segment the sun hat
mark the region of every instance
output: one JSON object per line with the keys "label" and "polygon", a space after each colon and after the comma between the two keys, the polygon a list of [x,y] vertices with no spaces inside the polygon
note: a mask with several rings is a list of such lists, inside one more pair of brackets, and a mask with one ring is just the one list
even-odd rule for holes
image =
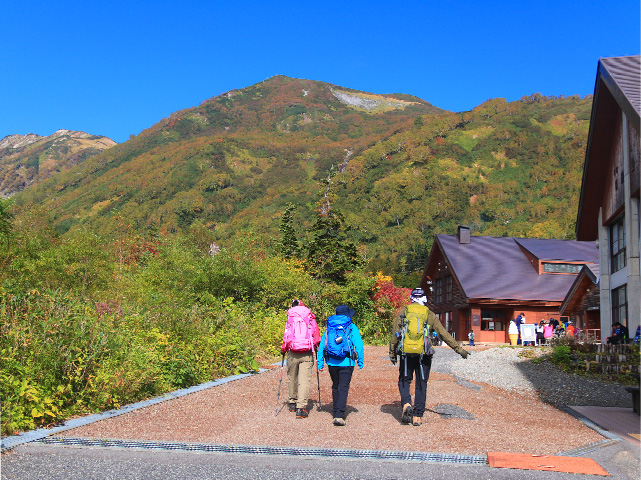
{"label": "sun hat", "polygon": [[352,317],[355,313],[355,311],[346,305],[339,305],[336,309],[336,314],[339,315],[344,315],[350,317]]}
{"label": "sun hat", "polygon": [[420,288],[414,288],[411,292],[410,296],[413,297],[421,297],[425,296],[425,293],[423,289],[419,287]]}

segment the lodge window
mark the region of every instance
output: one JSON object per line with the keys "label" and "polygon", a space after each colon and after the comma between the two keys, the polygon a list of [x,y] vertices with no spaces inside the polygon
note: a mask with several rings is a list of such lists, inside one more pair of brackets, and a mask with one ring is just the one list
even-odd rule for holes
{"label": "lodge window", "polygon": [[441,278],[439,278],[434,281],[434,304],[438,304],[442,303],[443,299],[442,290],[442,283],[443,283]]}
{"label": "lodge window", "polygon": [[501,310],[481,310],[481,330],[490,331],[504,331],[504,312]]}
{"label": "lodge window", "polygon": [[453,279],[451,275],[446,277],[446,280],[445,284],[446,288],[446,292],[445,297],[446,297],[446,301],[451,301],[453,298]]}
{"label": "lodge window", "polygon": [[620,270],[626,266],[625,249],[625,234],[624,217],[622,217],[610,226],[610,239],[611,261],[611,273],[614,273]]}
{"label": "lodge window", "polygon": [[547,273],[579,273],[583,265],[579,264],[552,263],[543,262],[544,272]]}
{"label": "lodge window", "polygon": [[620,322],[623,325],[627,326],[627,291],[625,285],[612,291],[612,323]]}

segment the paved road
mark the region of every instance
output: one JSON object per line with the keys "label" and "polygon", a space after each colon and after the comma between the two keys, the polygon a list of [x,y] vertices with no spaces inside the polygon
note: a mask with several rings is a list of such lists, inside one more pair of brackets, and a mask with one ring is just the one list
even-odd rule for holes
{"label": "paved road", "polygon": [[[572,478],[598,478],[590,475],[572,475],[564,473],[490,468],[486,465],[465,465],[441,463],[432,463],[282,456],[266,456],[237,454],[202,453],[101,448],[74,448],[33,444],[25,444],[2,456],[2,479],[11,480],[88,480],[124,480],[137,479],[160,480],[245,479],[264,480],[287,479],[322,479],[331,480],[360,479],[367,480],[400,479],[452,479],[463,480],[500,479],[535,479],[558,480]],[[589,455],[608,471],[613,479],[638,479],[638,449],[627,442],[620,442],[612,446],[601,448]]]}

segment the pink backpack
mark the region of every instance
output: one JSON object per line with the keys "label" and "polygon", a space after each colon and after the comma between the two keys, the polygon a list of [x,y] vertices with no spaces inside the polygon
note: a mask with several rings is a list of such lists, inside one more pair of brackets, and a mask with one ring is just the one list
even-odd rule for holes
{"label": "pink backpack", "polygon": [[296,352],[304,352],[313,350],[313,326],[310,316],[311,312],[306,306],[298,306],[288,309],[288,318],[285,329],[285,342],[287,349]]}

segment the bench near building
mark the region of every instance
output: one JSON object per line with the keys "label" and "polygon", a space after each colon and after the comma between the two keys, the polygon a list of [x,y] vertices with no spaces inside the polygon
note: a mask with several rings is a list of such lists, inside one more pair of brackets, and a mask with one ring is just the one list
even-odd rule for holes
{"label": "bench near building", "polygon": [[[599,253],[594,241],[583,241],[476,236],[471,235],[468,227],[460,226],[456,235],[436,235],[435,239],[422,280],[422,287],[431,293],[428,306],[439,318],[445,327],[461,340],[467,338],[468,331],[473,331],[477,342],[509,343],[508,326],[510,321],[522,312],[530,324],[553,318],[563,320],[559,315],[559,308],[583,267],[598,268]],[[582,329],[598,329],[598,321],[586,317],[584,324],[576,326]]]}

